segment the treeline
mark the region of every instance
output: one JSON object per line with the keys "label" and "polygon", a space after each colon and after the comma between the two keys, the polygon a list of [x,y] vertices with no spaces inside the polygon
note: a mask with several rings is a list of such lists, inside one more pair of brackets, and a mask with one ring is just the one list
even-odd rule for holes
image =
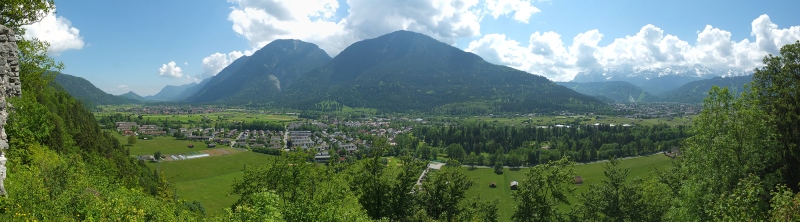
{"label": "treeline", "polygon": [[[448,126],[420,126],[413,129],[413,138],[409,135],[402,135],[397,138],[398,145],[410,147],[415,150],[419,141],[434,147],[447,147],[455,143],[463,148],[467,154],[473,153],[478,156],[485,154],[502,154],[519,155],[508,159],[521,158],[524,164],[533,165],[558,159],[562,156],[569,156],[574,160],[580,162],[603,160],[612,157],[619,157],[632,156],[652,153],[680,147],[681,141],[690,136],[688,127],[682,126],[669,126],[665,124],[660,124],[652,126],[637,126],[583,125],[571,127],[559,127],[515,126],[487,123],[470,123]],[[481,161],[476,165],[495,165],[494,161]]]}
{"label": "treeline", "polygon": [[279,122],[261,121],[257,120],[255,121],[229,122],[225,122],[215,123],[214,126],[217,129],[225,128],[227,129],[248,130],[262,130],[267,131],[265,130],[276,131],[282,131],[286,129],[284,123]]}

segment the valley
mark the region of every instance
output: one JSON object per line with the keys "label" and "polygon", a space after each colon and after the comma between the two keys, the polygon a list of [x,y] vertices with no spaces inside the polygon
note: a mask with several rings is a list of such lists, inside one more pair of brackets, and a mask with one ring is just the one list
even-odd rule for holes
{"label": "valley", "polygon": [[[533,1],[218,1],[203,3],[181,0],[153,4],[139,1],[65,2],[51,0],[0,1],[0,221],[425,221],[429,222],[568,221],[798,221],[800,216],[800,106],[800,26],[780,27],[778,23],[793,23],[795,2],[784,1],[777,8],[761,2],[692,2],[692,8],[680,2],[609,2],[585,4]],[[735,16],[758,15],[748,26]]]}

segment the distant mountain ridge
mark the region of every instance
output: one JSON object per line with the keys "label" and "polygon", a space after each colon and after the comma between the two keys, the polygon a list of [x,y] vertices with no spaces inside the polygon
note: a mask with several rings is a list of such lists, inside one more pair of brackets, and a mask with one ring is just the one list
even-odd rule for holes
{"label": "distant mountain ridge", "polygon": [[280,95],[278,103],[289,107],[303,109],[313,109],[330,101],[353,107],[368,107],[388,111],[425,111],[439,109],[459,109],[464,106],[472,106],[478,109],[488,107],[495,111],[561,110],[573,108],[602,107],[607,105],[594,98],[581,94],[558,85],[541,76],[528,73],[504,66],[496,65],[487,62],[475,54],[464,51],[421,34],[407,31],[398,31],[375,38],[356,42],[345,49],[328,63],[310,72],[303,75]]}
{"label": "distant mountain ridge", "polygon": [[275,40],[257,51],[250,56],[243,56],[232,63],[211,79],[193,95],[187,99],[193,103],[218,103],[244,105],[249,104],[269,104],[285,88],[290,86],[301,75],[330,61],[331,57],[316,45],[298,40]]}
{"label": "distant mountain ridge", "polygon": [[677,88],[684,84],[694,81],[721,76],[725,77],[742,76],[753,74],[751,70],[717,70],[698,64],[691,66],[673,66],[662,68],[639,68],[632,66],[621,66],[598,69],[592,69],[578,73],[571,82],[594,82],[617,81],[623,81],[631,83],[653,94],[660,94]]}
{"label": "distant mountain ridge", "polygon": [[555,82],[558,84],[583,94],[599,97],[604,97],[612,100],[615,102],[620,102],[624,103],[629,102],[655,102],[659,100],[659,97],[653,95],[639,87],[624,81],[607,81],[603,82],[587,82],[583,83],[577,82]]}
{"label": "distant mountain ridge", "polygon": [[194,83],[194,82],[178,86],[170,85],[165,86],[160,92],[154,95],[143,97],[144,100],[149,101],[179,102],[183,101],[195,94],[206,84],[211,80],[211,78],[207,78],[199,83]]}
{"label": "distant mountain ridge", "polygon": [[52,84],[63,89],[72,96],[84,103],[89,103],[93,105],[112,105],[134,103],[138,103],[139,101],[109,94],[93,85],[92,83],[85,79],[80,77],[69,75],[70,74],[57,73]]}
{"label": "distant mountain ridge", "polygon": [[748,75],[746,76],[722,77],[716,77],[709,79],[695,81],[685,84],[674,90],[663,93],[658,96],[662,98],[662,101],[669,102],[692,103],[702,103],[704,99],[708,96],[708,93],[713,86],[724,87],[728,87],[730,91],[736,93],[737,95],[745,91],[744,85],[752,81],[753,75]]}

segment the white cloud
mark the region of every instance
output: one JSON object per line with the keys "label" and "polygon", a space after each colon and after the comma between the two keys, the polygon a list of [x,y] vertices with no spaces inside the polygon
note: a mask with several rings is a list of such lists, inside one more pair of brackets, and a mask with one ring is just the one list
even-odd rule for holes
{"label": "white cloud", "polygon": [[123,90],[127,90],[129,88],[128,85],[119,85],[118,84],[117,89]]}
{"label": "white cloud", "polygon": [[225,54],[217,52],[202,59],[202,64],[203,72],[200,77],[202,79],[210,77],[217,75],[220,71],[237,59],[245,55],[252,55],[253,51],[252,50],[248,50],[244,52],[239,51],[235,51]]}
{"label": "white cloud", "polygon": [[490,15],[491,15],[496,19],[500,16],[508,15],[513,13],[513,19],[519,22],[528,23],[531,16],[536,13],[540,12],[542,11],[532,5],[533,0],[486,0],[486,7]]}
{"label": "white cloud", "polygon": [[170,62],[166,64],[162,64],[162,68],[159,68],[159,72],[158,75],[162,77],[176,78],[174,79],[185,77],[180,67],[178,67],[174,61],[170,61]]}
{"label": "white cloud", "polygon": [[354,42],[369,38],[373,38],[397,30],[408,30],[422,33],[451,44],[459,37],[479,36],[481,13],[478,0],[392,0],[384,1],[362,0],[348,0],[349,12],[345,18],[336,18],[336,12],[340,9],[337,0],[274,1],[229,0],[235,4],[227,19],[233,23],[232,30],[247,39],[252,47],[260,48],[276,39],[299,39],[317,44],[330,55],[335,55]]}
{"label": "white cloud", "polygon": [[50,13],[40,21],[30,25],[21,26],[26,29],[25,38],[36,38],[50,43],[48,54],[57,55],[67,50],[73,49],[78,50],[84,47],[83,37],[80,34],[80,30],[72,26],[71,22],[62,16],[56,17],[55,13]]}
{"label": "white cloud", "polygon": [[677,65],[682,66],[700,64],[716,69],[729,70],[738,70],[751,69],[761,65],[763,57],[768,54],[778,54],[781,46],[792,43],[800,39],[800,25],[782,29],[770,21],[768,15],[761,15],[752,22],[752,35],[755,39],[755,43],[745,38],[739,42],[731,40],[731,33],[708,25],[698,35],[693,45],[673,35],[665,34],[663,30],[653,25],[645,25],[635,35],[614,39],[613,43],[603,46],[597,45],[604,35],[597,30],[592,30],[579,34],[573,38],[572,46],[566,47],[558,34],[550,32],[542,33],[537,32],[532,34],[527,45],[523,44],[499,34],[489,34],[470,43],[466,50],[476,53],[491,62],[508,66],[544,76],[557,81],[571,80],[578,72],[591,68],[606,68],[624,65],[642,68],[659,68]]}

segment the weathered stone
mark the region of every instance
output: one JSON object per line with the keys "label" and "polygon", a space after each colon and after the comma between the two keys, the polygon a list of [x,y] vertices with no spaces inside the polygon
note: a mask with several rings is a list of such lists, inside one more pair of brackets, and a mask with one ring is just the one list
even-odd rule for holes
{"label": "weathered stone", "polygon": [[18,48],[15,35],[11,29],[0,25],[0,195],[6,195],[6,191],[3,183],[6,177],[6,163],[5,150],[9,148],[7,137],[4,127],[8,116],[8,111],[14,107],[11,104],[6,102],[8,97],[21,96],[21,85],[19,75],[19,60],[17,52]]}

